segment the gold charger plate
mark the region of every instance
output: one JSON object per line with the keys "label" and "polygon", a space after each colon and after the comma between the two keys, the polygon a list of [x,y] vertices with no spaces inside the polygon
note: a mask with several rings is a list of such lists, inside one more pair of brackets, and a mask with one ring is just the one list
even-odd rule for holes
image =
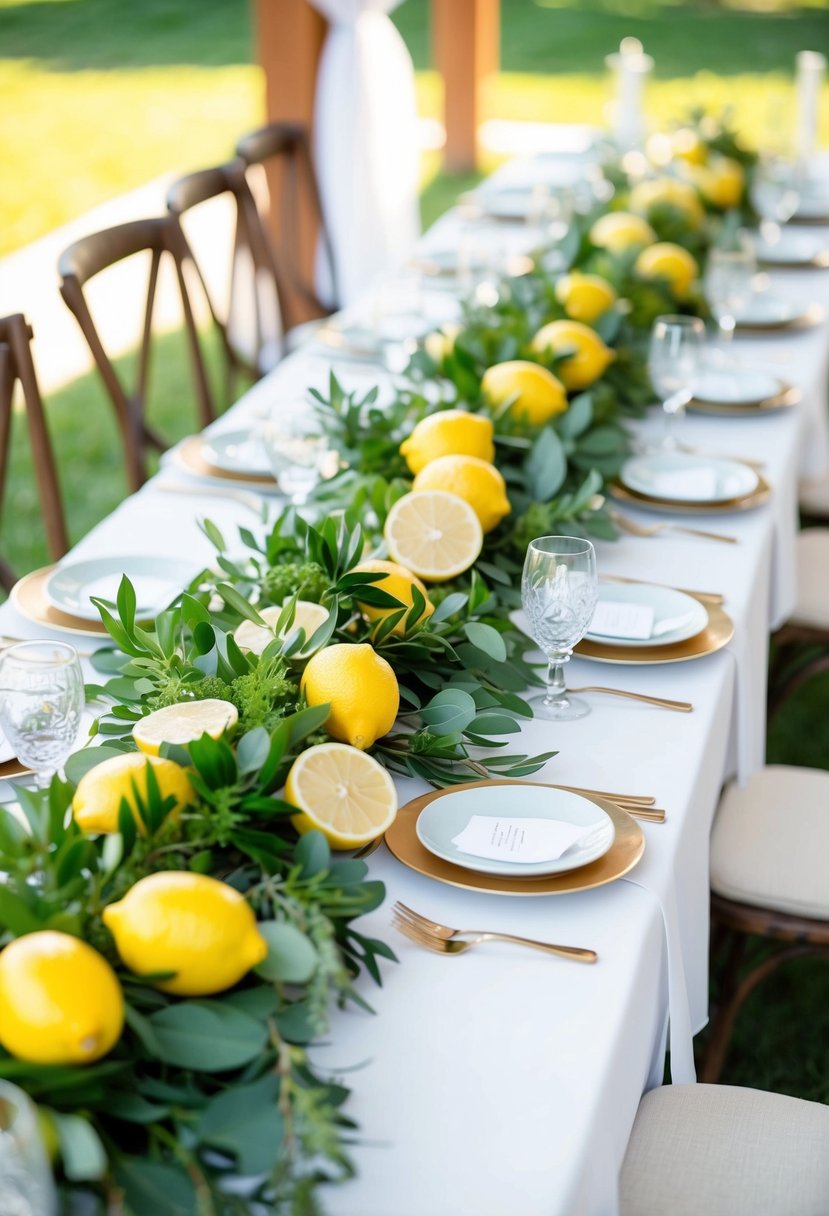
{"label": "gold charger plate", "polygon": [[[525,878],[511,878],[468,870],[433,855],[420,842],[416,833],[417,818],[426,805],[458,788],[453,786],[447,790],[432,791],[413,800],[400,809],[394,822],[385,834],[385,842],[393,856],[407,867],[437,881],[464,889],[507,895],[534,896],[561,894],[591,889],[612,882],[626,874],[638,863],[645,849],[645,837],[639,824],[616,805],[594,797],[586,798],[606,813],[613,821],[615,832],[614,842],[608,852],[591,863],[568,872]],[[523,787],[533,785],[549,788],[546,783],[517,781],[506,779],[489,779],[484,781],[464,783],[463,789],[471,789],[495,785]]]}
{"label": "gold charger plate", "polygon": [[754,491],[739,498],[723,500],[713,503],[701,503],[685,502],[642,494],[625,486],[619,481],[613,481],[609,486],[610,493],[618,501],[658,512],[698,515],[722,514],[751,509],[761,506],[768,500],[771,494],[771,487],[765,479],[758,473],[758,484]]}
{"label": "gold charger plate", "polygon": [[242,484],[272,492],[278,488],[274,477],[245,473],[237,473],[221,468],[208,462],[203,455],[201,436],[186,437],[175,451],[174,455],[178,462],[188,471],[204,477],[216,478]]}
{"label": "gold charger plate", "polygon": [[27,774],[32,770],[24,766],[18,759],[13,759],[0,764],[0,780],[4,780]]}
{"label": "gold charger plate", "polygon": [[771,332],[778,332],[797,331],[815,326],[823,320],[824,315],[823,308],[817,302],[809,305],[803,313],[786,321],[771,321],[752,324],[744,324],[737,321],[736,330],[743,336],[748,336],[752,334],[765,334]]}
{"label": "gold charger plate", "polygon": [[800,388],[780,382],[780,390],[771,397],[747,403],[718,402],[693,398],[686,407],[687,412],[692,412],[732,417],[760,415],[797,405],[801,398]]}
{"label": "gold charger plate", "polygon": [[700,633],[682,641],[657,646],[637,647],[583,640],[575,647],[574,654],[584,659],[620,665],[650,665],[681,662],[701,658],[720,650],[730,641],[734,633],[734,622],[721,606],[705,604],[708,615],[708,624]]}
{"label": "gold charger plate", "polygon": [[11,590],[10,598],[16,609],[28,619],[53,629],[89,637],[102,638],[109,636],[103,624],[65,613],[50,603],[45,593],[45,587],[48,579],[56,566],[51,565],[33,571],[19,580]]}

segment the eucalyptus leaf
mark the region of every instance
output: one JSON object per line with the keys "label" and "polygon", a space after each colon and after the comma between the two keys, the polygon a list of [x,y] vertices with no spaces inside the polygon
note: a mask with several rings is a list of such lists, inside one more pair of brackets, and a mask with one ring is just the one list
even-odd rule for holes
{"label": "eucalyptus leaf", "polygon": [[268,956],[255,970],[257,975],[270,982],[305,983],[311,978],[318,964],[317,953],[309,937],[288,921],[265,921],[258,924],[258,928],[268,945]]}
{"label": "eucalyptus leaf", "polygon": [[506,645],[500,633],[491,626],[481,622],[469,622],[464,627],[464,632],[469,641],[475,646],[497,662],[504,662],[507,657]]}
{"label": "eucalyptus leaf", "polygon": [[183,1166],[176,1166],[153,1161],[144,1156],[136,1157],[119,1156],[115,1161],[114,1172],[117,1184],[123,1190],[128,1212],[133,1216],[192,1216],[198,1211],[198,1203],[193,1183]]}
{"label": "eucalyptus leaf", "polygon": [[258,1056],[267,1043],[267,1030],[261,1023],[243,1011],[217,1002],[191,1000],[166,1007],[151,1015],[149,1022],[158,1042],[160,1058],[167,1063],[201,1072],[212,1073],[240,1067]]}
{"label": "eucalyptus leaf", "polygon": [[561,440],[552,427],[548,426],[540,432],[525,462],[524,466],[531,493],[537,501],[546,501],[554,497],[563,485],[567,470],[567,459]]}
{"label": "eucalyptus leaf", "polygon": [[257,1175],[272,1172],[282,1153],[283,1121],[278,1106],[279,1081],[274,1073],[270,1073],[252,1084],[235,1086],[215,1096],[206,1107],[196,1128],[196,1133],[201,1143],[228,1153],[234,1157],[238,1172],[243,1175]]}
{"label": "eucalyptus leaf", "polygon": [[98,1180],[104,1176],[107,1168],[107,1156],[97,1133],[88,1120],[77,1114],[65,1114],[52,1110],[49,1114],[57,1132],[63,1168],[68,1179],[77,1182]]}

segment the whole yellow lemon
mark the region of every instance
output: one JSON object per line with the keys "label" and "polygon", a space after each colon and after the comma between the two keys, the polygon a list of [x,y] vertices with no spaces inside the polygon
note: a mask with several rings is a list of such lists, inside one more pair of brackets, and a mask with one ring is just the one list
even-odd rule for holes
{"label": "whole yellow lemon", "polygon": [[73,817],[79,826],[88,833],[113,833],[118,831],[118,815],[121,802],[124,798],[135,816],[136,810],[135,787],[144,801],[147,796],[147,767],[152,766],[161,798],[175,797],[177,805],[172,812],[195,801],[196,796],[185,769],[171,760],[138,752],[111,757],[87,772],[80,780],[72,804]]}
{"label": "whole yellow lemon", "polygon": [[431,461],[445,455],[463,455],[476,456],[489,461],[494,459],[495,451],[493,438],[494,428],[491,419],[481,414],[475,414],[459,409],[450,409],[434,413],[421,420],[399,447],[412,473],[417,473]]}
{"label": "whole yellow lemon", "polygon": [[442,490],[454,494],[468,502],[478,516],[484,533],[491,531],[511,510],[503,476],[493,465],[476,457],[462,456],[444,456],[428,464],[414,479],[413,490]]}
{"label": "whole yellow lemon", "polygon": [[705,220],[705,213],[695,188],[688,182],[665,176],[659,178],[642,181],[634,187],[630,194],[629,205],[633,212],[649,217],[655,208],[662,206],[670,206],[681,212],[689,225],[694,228],[700,228]]}
{"label": "whole yellow lemon", "polygon": [[657,239],[656,234],[649,224],[640,216],[628,212],[616,211],[607,213],[595,221],[589,232],[590,241],[596,246],[614,253],[621,253],[634,246],[643,246],[651,243]]}
{"label": "whole yellow lemon", "polygon": [[742,165],[733,158],[719,156],[712,159],[708,165],[689,167],[688,172],[691,180],[706,200],[714,206],[724,210],[738,206],[743,198],[745,177]]}
{"label": "whole yellow lemon", "polygon": [[330,704],[330,712],[324,727],[333,738],[364,750],[390,731],[399,710],[399,686],[391,665],[367,643],[358,644],[340,643],[325,648],[310,658],[302,677],[301,684],[309,706]]}
{"label": "whole yellow lemon", "polygon": [[424,346],[427,353],[436,363],[440,363],[453,352],[456,340],[462,331],[462,326],[455,323],[448,323],[441,328],[428,334],[424,341]]}
{"label": "whole yellow lemon", "polygon": [[707,152],[706,145],[697,133],[692,128],[682,128],[673,133],[671,137],[671,150],[673,157],[696,165],[703,165],[707,159]]}
{"label": "whole yellow lemon", "polygon": [[174,977],[154,983],[158,988],[177,995],[200,996],[221,992],[233,986],[252,968],[264,960],[268,949],[249,904],[236,889],[211,877],[184,871],[163,871],[146,876],[133,885],[121,900],[106,907],[101,916],[113,935],[121,960],[138,976],[173,971]]}
{"label": "whole yellow lemon", "polygon": [[532,349],[540,354],[551,353],[555,355],[568,354],[556,368],[557,373],[569,391],[578,391],[587,388],[599,378],[615,358],[615,352],[608,348],[596,332],[587,326],[572,320],[558,320],[545,325],[532,340]]}
{"label": "whole yellow lemon", "polygon": [[108,962],[85,942],[67,934],[44,929],[16,939],[0,952],[0,1044],[16,1058],[39,1064],[82,1064],[97,1060],[108,1053],[119,1039],[124,1022],[124,1002],[120,984]]}
{"label": "whole yellow lemon", "polygon": [[589,325],[593,323],[614,304],[617,298],[616,292],[609,282],[601,276],[574,271],[559,278],[556,284],[556,296],[571,318]]}
{"label": "whole yellow lemon", "polygon": [[515,360],[496,364],[486,370],[481,383],[482,394],[490,407],[499,411],[508,406],[511,415],[533,425],[541,425],[568,408],[566,391],[561,381],[547,369],[534,362],[525,360]]}
{"label": "whole yellow lemon", "polygon": [[[385,576],[371,585],[394,597],[410,609],[413,605],[412,587],[416,587],[425,600],[425,608],[418,619],[418,623],[428,618],[434,611],[434,605],[429,601],[426,588],[420,579],[400,564],[382,559],[372,559],[358,564],[348,573],[379,573]],[[359,609],[369,621],[381,621],[400,608],[381,607],[358,601]],[[405,615],[393,628],[392,634],[403,635],[407,629]]]}
{"label": "whole yellow lemon", "polygon": [[678,299],[685,299],[698,275],[698,265],[692,255],[682,247],[667,241],[653,245],[642,251],[635,264],[635,270],[642,277],[648,279],[660,278],[668,281],[672,294]]}

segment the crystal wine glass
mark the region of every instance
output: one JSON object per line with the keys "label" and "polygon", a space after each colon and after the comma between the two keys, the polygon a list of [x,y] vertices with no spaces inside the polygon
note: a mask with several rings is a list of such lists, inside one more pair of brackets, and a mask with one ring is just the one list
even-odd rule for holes
{"label": "crystal wine glass", "polygon": [[656,318],[651,333],[648,357],[648,370],[652,385],[661,399],[665,418],[666,432],[662,447],[672,449],[677,447],[675,432],[677,424],[693,394],[699,374],[705,336],[705,328],[701,318],[667,315]]}
{"label": "crystal wine glass", "polygon": [[733,336],[738,317],[750,301],[753,291],[753,279],[756,272],[756,257],[753,249],[747,241],[741,241],[737,247],[728,249],[712,248],[708,257],[704,283],[707,300],[718,323],[720,334],[724,343],[728,344]]}
{"label": "crystal wine glass", "polygon": [[70,754],[77,738],[84,704],[84,686],[78,654],[74,647],[62,642],[32,641],[11,645],[0,654],[0,723],[20,762],[34,771],[37,788],[45,788]]}
{"label": "crystal wine glass", "polygon": [[57,1210],[57,1200],[51,1171],[39,1132],[34,1106],[25,1093],[16,1086],[0,1080],[0,1210],[4,1216],[54,1216]]}
{"label": "crystal wine glass", "polygon": [[329,450],[325,437],[320,433],[309,428],[308,420],[295,413],[269,419],[263,424],[260,432],[263,445],[274,476],[280,488],[297,507],[303,505],[321,477],[323,465]]}
{"label": "crystal wine glass", "polygon": [[763,156],[759,161],[753,174],[750,194],[752,203],[760,217],[760,232],[765,245],[772,246],[779,243],[781,236],[780,225],[789,221],[796,212],[800,199],[797,168],[794,163],[781,156]]}
{"label": "crystal wine glass", "polygon": [[573,649],[588,629],[598,598],[598,582],[594,547],[589,541],[572,537],[550,536],[535,539],[528,546],[522,578],[522,602],[532,636],[549,661],[546,693],[536,701],[535,715],[554,721],[576,720],[591,712],[589,704],[567,694],[564,678],[564,665],[570,658]]}

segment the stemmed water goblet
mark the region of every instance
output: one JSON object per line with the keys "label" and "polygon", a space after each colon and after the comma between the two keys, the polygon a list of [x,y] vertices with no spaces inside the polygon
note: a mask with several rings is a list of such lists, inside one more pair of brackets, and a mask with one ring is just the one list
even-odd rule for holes
{"label": "stemmed water goblet", "polygon": [[65,642],[31,641],[8,646],[0,656],[0,724],[19,761],[34,772],[36,787],[45,788],[70,754],[77,740],[84,703],[84,685],[77,651]]}
{"label": "stemmed water goblet", "polygon": [[594,547],[589,541],[573,537],[550,536],[534,539],[528,547],[522,577],[522,602],[532,636],[549,661],[545,693],[534,701],[535,716],[557,721],[575,720],[589,714],[590,708],[586,702],[567,693],[564,677],[564,666],[569,660],[573,649],[587,631],[598,600],[598,582]]}
{"label": "stemmed water goblet", "polygon": [[661,399],[665,420],[665,434],[661,445],[663,449],[672,450],[678,446],[675,432],[679,420],[692,397],[699,376],[704,346],[705,334],[704,323],[696,317],[667,315],[656,318],[651,333],[648,357],[648,370],[652,386]]}
{"label": "stemmed water goblet", "polygon": [[780,225],[789,221],[795,213],[800,201],[797,165],[781,156],[762,155],[756,166],[752,179],[750,194],[751,200],[760,218],[760,232],[765,246],[774,246],[780,242],[781,234]]}
{"label": "stemmed water goblet", "polygon": [[725,248],[713,247],[709,253],[704,281],[705,294],[712,312],[717,322],[723,343],[727,345],[733,336],[738,317],[745,309],[753,295],[753,281],[756,270],[756,256],[753,248],[747,240],[741,239],[733,247]]}
{"label": "stemmed water goblet", "polygon": [[308,420],[296,413],[269,418],[262,426],[259,434],[273,474],[280,488],[295,506],[302,506],[325,472],[325,466],[330,454],[329,446],[323,434],[309,427]]}
{"label": "stemmed water goblet", "polygon": [[53,1216],[58,1209],[52,1174],[38,1126],[35,1107],[26,1094],[16,1086],[0,1080],[0,1210],[4,1216]]}

